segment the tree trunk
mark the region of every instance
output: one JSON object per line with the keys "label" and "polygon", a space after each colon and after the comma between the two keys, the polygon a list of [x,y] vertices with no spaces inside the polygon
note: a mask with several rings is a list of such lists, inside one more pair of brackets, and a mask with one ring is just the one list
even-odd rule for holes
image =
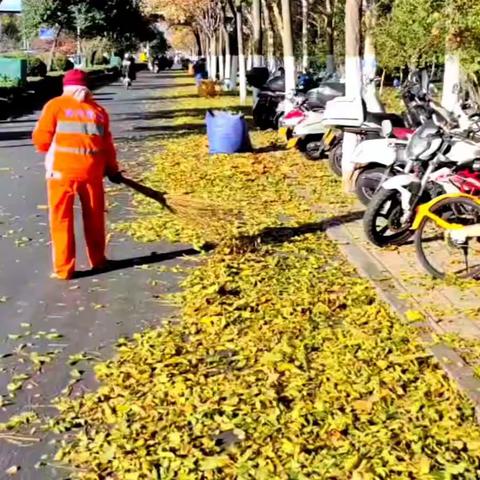
{"label": "tree trunk", "polygon": [[383,92],[385,79],[386,73],[385,69],[383,69],[381,78],[380,87],[380,94],[381,96]]}
{"label": "tree trunk", "polygon": [[[252,0],[252,12],[253,34],[252,47],[253,45],[253,67],[263,67],[264,63],[263,50],[263,40],[262,23],[261,0]],[[258,94],[259,89],[253,88],[253,94],[254,102],[256,101]]]}
{"label": "tree trunk", "polygon": [[205,52],[206,56],[206,63],[208,75],[211,76],[212,63],[211,60],[211,42],[209,38],[207,37],[206,36],[205,44],[206,48]]}
{"label": "tree trunk", "polygon": [[309,68],[309,0],[302,0],[302,66],[303,72],[307,72]]}
{"label": "tree trunk", "polygon": [[275,41],[274,32],[272,26],[267,0],[262,0],[262,5],[264,25],[267,39],[267,66],[270,72],[275,71]]}
{"label": "tree trunk", "polygon": [[219,81],[223,81],[225,77],[225,67],[224,46],[224,41],[223,43],[224,35],[222,29],[220,29],[216,36],[217,37],[218,47],[218,54],[219,76]]}
{"label": "tree trunk", "polygon": [[[237,0],[236,9],[237,37],[238,51],[239,55],[238,56],[240,89],[240,102],[243,106],[246,103],[247,93],[246,70],[245,65],[245,56],[243,32],[243,11],[241,1]],[[233,71],[233,65],[232,68]]]}
{"label": "tree trunk", "polygon": [[292,28],[291,9],[291,5],[290,0],[281,0],[282,9],[283,27],[282,37],[283,41],[284,57],[285,79],[285,84],[286,94],[296,89],[296,69],[294,53]]}
{"label": "tree trunk", "polygon": [[239,57],[238,31],[239,30],[235,26],[235,31],[229,32],[229,39],[231,58],[230,82],[230,90],[236,90],[237,86],[238,77]]}
{"label": "tree trunk", "polygon": [[205,36],[206,35],[201,34],[200,37],[200,46],[201,52],[200,57],[205,57],[207,54],[207,42]]}
{"label": "tree trunk", "polygon": [[445,57],[445,66],[443,83],[442,105],[447,111],[452,111],[459,100],[459,91],[461,76],[461,67],[459,54],[447,51]]}
{"label": "tree trunk", "polygon": [[226,81],[225,83],[227,90],[231,89],[230,85],[231,75],[232,59],[231,50],[230,37],[226,29],[222,29],[222,33],[224,41],[225,47],[225,66],[224,77]]}
{"label": "tree trunk", "polygon": [[262,23],[261,0],[252,0],[252,12],[253,34],[253,67],[262,67],[264,63],[263,52],[263,40]]}
{"label": "tree trunk", "polygon": [[246,42],[247,44],[247,48],[246,46],[247,54],[247,71],[251,70],[253,66],[253,47],[251,39],[250,39]]}
{"label": "tree trunk", "polygon": [[62,27],[57,27],[49,55],[47,65],[47,70],[48,72],[52,71],[53,64],[55,53],[57,47],[60,34],[62,30]]}
{"label": "tree trunk", "polygon": [[377,70],[376,52],[373,35],[373,31],[375,24],[375,15],[372,7],[366,9],[364,17],[365,21],[364,60],[363,66],[364,98],[367,107],[367,111],[377,113],[383,113],[385,110],[379,98],[375,82]]}
{"label": "tree trunk", "polygon": [[216,36],[217,35],[213,34],[210,39],[210,78],[213,80],[217,80],[218,66],[217,45]]}
{"label": "tree trunk", "polygon": [[196,53],[197,58],[202,56],[203,55],[201,38],[199,32],[196,30],[193,31],[196,43],[197,51],[197,55]]}
{"label": "tree trunk", "polygon": [[326,65],[326,69],[328,74],[333,74],[336,70],[335,64],[334,31],[334,0],[326,0],[326,15],[325,19],[327,52]]}
{"label": "tree trunk", "polygon": [[[362,73],[360,53],[361,41],[361,20],[362,0],[346,0],[345,21],[346,45],[345,56],[346,96],[356,101],[361,102],[362,81]],[[343,177],[343,184],[345,192],[351,192],[354,186],[352,176],[353,171],[352,156],[358,141],[357,135],[351,133],[344,133],[342,165]]]}

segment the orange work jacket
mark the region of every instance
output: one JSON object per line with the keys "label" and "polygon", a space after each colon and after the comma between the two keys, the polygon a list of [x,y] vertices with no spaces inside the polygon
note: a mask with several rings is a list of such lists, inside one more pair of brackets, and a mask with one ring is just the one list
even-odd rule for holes
{"label": "orange work jacket", "polygon": [[38,151],[46,154],[45,162],[47,178],[82,180],[92,180],[116,173],[119,169],[109,123],[109,117],[105,109],[91,99],[81,102],[70,96],[65,95],[53,99],[46,104],[39,119],[33,134],[33,141]]}

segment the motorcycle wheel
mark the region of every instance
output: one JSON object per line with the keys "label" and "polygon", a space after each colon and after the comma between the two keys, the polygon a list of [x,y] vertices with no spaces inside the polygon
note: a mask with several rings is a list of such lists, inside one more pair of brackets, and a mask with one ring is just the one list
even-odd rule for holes
{"label": "motorcycle wheel", "polygon": [[382,248],[394,245],[402,245],[412,237],[411,222],[407,225],[401,225],[400,222],[403,211],[401,204],[400,192],[393,190],[388,190],[381,188],[373,197],[370,202],[365,213],[363,220],[364,231],[367,238],[372,244]]}
{"label": "motorcycle wheel", "polygon": [[342,176],[342,158],[343,152],[342,143],[340,142],[331,149],[329,153],[328,159],[330,168],[334,174],[340,177]]}
{"label": "motorcycle wheel", "polygon": [[363,205],[368,206],[375,193],[377,192],[383,179],[391,177],[391,175],[385,176],[385,167],[375,167],[373,168],[366,168],[358,175],[355,187],[355,191],[358,198]]}
{"label": "motorcycle wheel", "polygon": [[267,130],[274,127],[274,120],[273,120],[275,113],[271,111],[272,109],[268,103],[264,101],[259,101],[253,110],[253,117],[255,125],[261,130]]}
{"label": "motorcycle wheel", "polygon": [[[480,240],[472,237],[461,244],[455,243],[445,230],[440,227],[429,217],[425,217],[421,223],[415,235],[415,245],[418,260],[424,269],[435,278],[441,279],[451,275],[461,278],[473,278],[478,279],[480,275]],[[466,226],[480,223],[480,205],[469,199],[461,198],[446,198],[435,205],[431,210],[433,214],[449,222]]]}
{"label": "motorcycle wheel", "polygon": [[324,152],[323,135],[319,136],[310,136],[305,138],[301,143],[299,148],[304,154],[306,158],[310,160],[315,161],[321,160]]}

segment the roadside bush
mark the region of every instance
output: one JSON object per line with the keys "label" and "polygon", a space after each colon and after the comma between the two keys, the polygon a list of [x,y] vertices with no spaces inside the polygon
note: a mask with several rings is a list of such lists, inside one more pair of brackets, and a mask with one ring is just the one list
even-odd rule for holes
{"label": "roadside bush", "polygon": [[67,56],[63,55],[57,55],[54,62],[55,70],[62,72],[70,70],[74,68],[74,64],[69,60]]}
{"label": "roadside bush", "polygon": [[41,58],[37,57],[28,58],[27,65],[27,76],[32,77],[45,77],[47,74],[47,66]]}
{"label": "roadside bush", "polygon": [[20,81],[17,79],[12,79],[4,75],[0,75],[0,88],[16,88],[20,86]]}

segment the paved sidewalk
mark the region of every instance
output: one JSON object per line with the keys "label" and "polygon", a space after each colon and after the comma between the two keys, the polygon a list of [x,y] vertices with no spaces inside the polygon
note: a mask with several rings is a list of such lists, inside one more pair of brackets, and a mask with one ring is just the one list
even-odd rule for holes
{"label": "paved sidewalk", "polygon": [[471,286],[472,281],[468,283],[468,289],[460,286],[447,285],[444,281],[432,280],[417,262],[414,245],[410,243],[399,248],[382,249],[375,247],[367,241],[363,232],[362,220],[357,220],[352,222],[333,226],[328,229],[329,236],[339,244],[341,250],[363,275],[370,279],[381,295],[396,311],[402,317],[408,316],[408,311],[414,311],[422,314],[425,320],[418,325],[427,327],[424,337],[426,344],[450,377],[454,379],[462,389],[476,405],[478,418],[480,422],[480,380],[474,371],[475,365],[468,364],[462,352],[452,348],[432,335],[454,335],[461,339],[480,340],[480,284]]}

